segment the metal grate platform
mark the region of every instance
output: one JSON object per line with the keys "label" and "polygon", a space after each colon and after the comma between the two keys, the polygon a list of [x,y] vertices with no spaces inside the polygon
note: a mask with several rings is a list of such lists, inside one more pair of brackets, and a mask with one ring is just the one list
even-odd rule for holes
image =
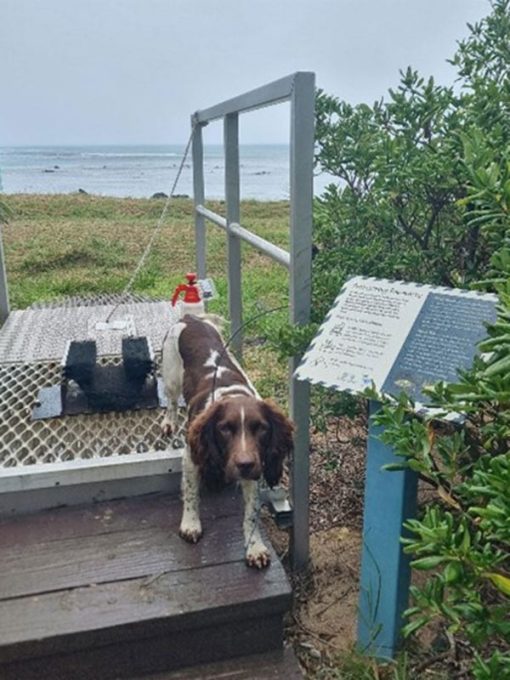
{"label": "metal grate platform", "polygon": [[155,302],[129,302],[121,304],[112,319],[113,322],[126,321],[126,330],[98,330],[97,324],[104,324],[109,314],[114,308],[114,304],[100,305],[74,305],[12,311],[0,332],[0,364],[9,363],[26,363],[55,360],[60,362],[70,340],[95,339],[99,356],[121,355],[121,339],[126,335],[139,335],[148,337],[155,351],[161,348],[164,336],[168,329],[176,319],[169,302],[157,301]]}
{"label": "metal grate platform", "polygon": [[[2,392],[0,410],[0,467],[10,467],[44,463],[51,463],[135,453],[145,453],[165,450],[169,444],[168,440],[162,438],[160,430],[161,410],[157,409],[60,417],[46,420],[31,421],[31,414],[39,389],[60,382],[60,365],[48,362],[44,363],[0,365],[0,383]],[[121,363],[118,359],[108,363]]]}
{"label": "metal grate platform", "polygon": [[163,339],[168,329],[176,320],[169,304],[165,302],[123,300],[112,320],[129,319],[125,331],[97,331],[96,322],[104,322],[117,300],[110,297],[109,304],[93,304],[93,298],[68,300],[64,306],[51,306],[12,312],[0,332],[0,476],[2,469],[40,464],[63,463],[86,459],[94,459],[137,453],[144,454],[171,449],[171,442],[161,437],[160,428],[162,409],[156,409],[62,417],[41,421],[31,421],[31,413],[40,388],[60,383],[60,363],[68,341],[92,338],[96,340],[101,363],[120,363],[121,337],[131,334],[148,336],[158,361]]}
{"label": "metal grate platform", "polygon": [[129,293],[106,293],[102,294],[79,296],[71,296],[59,298],[50,301],[36,302],[31,305],[29,309],[40,309],[76,307],[91,307],[105,305],[110,305],[134,303],[154,303],[159,301],[144,295]]}

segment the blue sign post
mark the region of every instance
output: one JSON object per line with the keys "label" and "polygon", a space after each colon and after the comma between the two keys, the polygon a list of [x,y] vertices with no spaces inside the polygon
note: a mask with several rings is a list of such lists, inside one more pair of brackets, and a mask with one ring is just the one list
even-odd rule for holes
{"label": "blue sign post", "polygon": [[410,470],[387,472],[382,467],[400,461],[395,455],[392,448],[382,443],[379,438],[382,428],[373,424],[372,417],[381,406],[377,401],[369,401],[369,433],[367,449],[363,534],[358,621],[358,646],[363,653],[380,658],[393,658],[399,644],[402,625],[402,615],[407,606],[410,581],[410,558],[404,554],[400,540],[403,522],[415,516],[418,475]]}
{"label": "blue sign post", "polygon": [[[486,336],[485,323],[495,321],[497,297],[472,292],[370,278],[356,277],[346,283],[295,373],[296,378],[356,394],[373,384],[379,393],[391,395],[404,391],[414,400],[418,409],[424,400],[423,388],[440,380],[455,382],[458,369],[466,369],[472,364],[478,342]],[[366,463],[365,497],[358,620],[358,647],[363,653],[382,658],[392,658],[400,645],[404,611],[407,607],[410,582],[410,558],[403,553],[401,541],[404,522],[415,516],[418,476],[409,470],[391,472],[384,469],[386,465],[401,462],[392,449],[379,440],[383,429],[373,423],[373,416],[381,406],[378,401],[369,401],[369,433]]]}

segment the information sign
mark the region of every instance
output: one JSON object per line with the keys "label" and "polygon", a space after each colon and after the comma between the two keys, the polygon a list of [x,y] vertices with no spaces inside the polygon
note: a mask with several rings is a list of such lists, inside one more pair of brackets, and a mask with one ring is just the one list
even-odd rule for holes
{"label": "information sign", "polygon": [[457,380],[457,370],[470,367],[476,352],[476,344],[486,336],[486,323],[495,321],[497,299],[495,295],[373,278],[355,277],[346,283],[296,371],[297,378],[341,390],[360,392],[373,383],[379,392],[396,395],[403,390],[416,401],[423,401],[423,388],[440,380],[451,382]]}

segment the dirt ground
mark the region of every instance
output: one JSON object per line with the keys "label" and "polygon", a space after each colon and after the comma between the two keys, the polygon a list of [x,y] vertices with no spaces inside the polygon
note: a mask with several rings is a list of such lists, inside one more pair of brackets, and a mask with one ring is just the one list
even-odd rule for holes
{"label": "dirt ground", "polygon": [[[326,434],[314,432],[312,436],[311,459],[310,515],[311,533],[310,543],[311,569],[306,579],[295,583],[296,600],[294,610],[288,622],[287,637],[293,644],[305,669],[312,668],[328,657],[347,652],[354,646],[356,635],[359,571],[360,560],[366,442],[366,418],[361,416],[354,420],[340,419],[339,427],[331,428]],[[285,561],[288,549],[288,535],[268,522],[267,527],[276,550]]]}
{"label": "dirt ground", "polygon": [[359,531],[344,526],[321,530],[311,536],[311,551],[313,566],[310,580],[303,588],[299,605],[294,615],[294,621],[297,627],[301,646],[311,651],[313,656],[348,651],[355,642],[358,596],[358,579],[360,558],[361,538]]}

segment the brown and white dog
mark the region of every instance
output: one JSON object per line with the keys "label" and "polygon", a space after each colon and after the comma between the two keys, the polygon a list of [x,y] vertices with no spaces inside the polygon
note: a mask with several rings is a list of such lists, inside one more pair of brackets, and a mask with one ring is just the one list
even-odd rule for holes
{"label": "brown and white dog", "polygon": [[177,400],[182,393],[188,409],[187,443],[182,463],[182,483],[183,513],[179,534],[186,541],[196,543],[203,533],[199,513],[199,488],[201,479],[208,488],[218,489],[231,482],[240,481],[244,500],[244,520],[243,525],[247,565],[259,568],[267,566],[270,561],[269,552],[263,542],[258,527],[258,480],[263,476],[270,487],[277,484],[281,477],[284,458],[291,453],[293,446],[293,425],[274,404],[261,398],[237,362],[227,351],[215,323],[207,315],[200,317],[187,315],[171,328],[163,344],[162,373],[168,405],[162,429],[167,435],[176,430]]}

